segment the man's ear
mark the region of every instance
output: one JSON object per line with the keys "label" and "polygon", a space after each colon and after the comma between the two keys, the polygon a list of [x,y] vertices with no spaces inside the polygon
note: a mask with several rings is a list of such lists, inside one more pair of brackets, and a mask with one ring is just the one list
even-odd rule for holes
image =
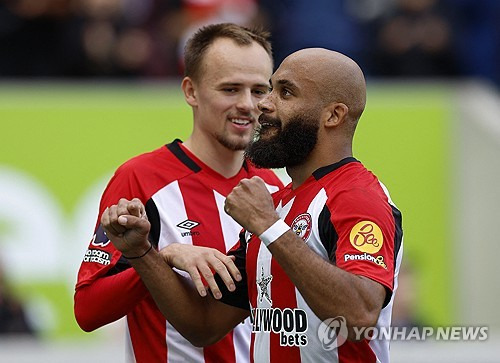
{"label": "man's ear", "polygon": [[323,123],[325,127],[335,127],[339,126],[344,123],[347,119],[347,115],[349,110],[347,106],[343,103],[332,103],[327,105],[323,111],[322,116]]}
{"label": "man's ear", "polygon": [[195,107],[197,106],[196,88],[193,81],[190,77],[186,77],[182,80],[181,87],[186,101],[190,106]]}

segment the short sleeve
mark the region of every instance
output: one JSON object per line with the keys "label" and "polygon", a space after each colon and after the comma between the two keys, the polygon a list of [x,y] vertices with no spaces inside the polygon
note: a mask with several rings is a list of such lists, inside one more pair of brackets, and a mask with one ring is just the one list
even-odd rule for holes
{"label": "short sleeve", "polygon": [[378,191],[359,189],[353,189],[348,193],[344,193],[333,203],[329,207],[331,211],[331,221],[335,229],[338,238],[334,257],[336,265],[344,270],[357,275],[369,278],[383,285],[387,291],[386,299],[384,306],[390,301],[394,283],[395,257],[401,232],[401,216],[398,210],[390,204],[382,190]]}

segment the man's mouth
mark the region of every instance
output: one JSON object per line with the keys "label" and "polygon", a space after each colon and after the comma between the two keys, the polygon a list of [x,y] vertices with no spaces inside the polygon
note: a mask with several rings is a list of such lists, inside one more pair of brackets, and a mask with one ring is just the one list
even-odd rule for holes
{"label": "man's mouth", "polygon": [[255,123],[255,118],[254,118],[250,116],[243,116],[240,115],[236,116],[229,116],[228,119],[233,125],[239,128],[246,129],[252,124]]}
{"label": "man's mouth", "polygon": [[275,127],[279,128],[281,127],[281,123],[280,121],[276,119],[272,119],[265,116],[263,115],[265,114],[261,114],[258,121],[259,121],[260,127],[262,129],[271,128]]}
{"label": "man's mouth", "polygon": [[241,126],[246,126],[250,124],[251,122],[252,121],[248,119],[234,118],[233,118],[229,120],[234,124]]}
{"label": "man's mouth", "polygon": [[263,122],[260,124],[262,128],[267,128],[275,126],[273,123],[267,122]]}

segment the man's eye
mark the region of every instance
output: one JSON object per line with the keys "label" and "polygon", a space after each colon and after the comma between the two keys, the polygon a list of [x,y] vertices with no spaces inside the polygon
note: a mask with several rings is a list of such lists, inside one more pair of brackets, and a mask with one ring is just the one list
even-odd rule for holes
{"label": "man's eye", "polygon": [[264,89],[256,89],[258,90],[254,90],[253,93],[259,95],[264,95],[268,93],[268,91]]}

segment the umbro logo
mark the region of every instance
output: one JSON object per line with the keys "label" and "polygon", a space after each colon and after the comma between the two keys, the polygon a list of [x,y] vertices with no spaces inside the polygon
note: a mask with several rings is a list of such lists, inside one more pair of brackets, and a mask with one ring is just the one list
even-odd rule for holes
{"label": "umbro logo", "polygon": [[198,226],[200,223],[198,222],[187,219],[187,220],[184,221],[178,224],[177,223],[177,227],[179,227],[185,229],[190,230]]}
{"label": "umbro logo", "polygon": [[187,232],[181,232],[181,236],[184,237],[199,235],[200,235],[200,232],[196,231],[190,231],[194,228],[200,225],[200,223],[198,222],[187,219],[187,220],[184,221],[178,224],[177,223],[177,227],[188,230]]}

